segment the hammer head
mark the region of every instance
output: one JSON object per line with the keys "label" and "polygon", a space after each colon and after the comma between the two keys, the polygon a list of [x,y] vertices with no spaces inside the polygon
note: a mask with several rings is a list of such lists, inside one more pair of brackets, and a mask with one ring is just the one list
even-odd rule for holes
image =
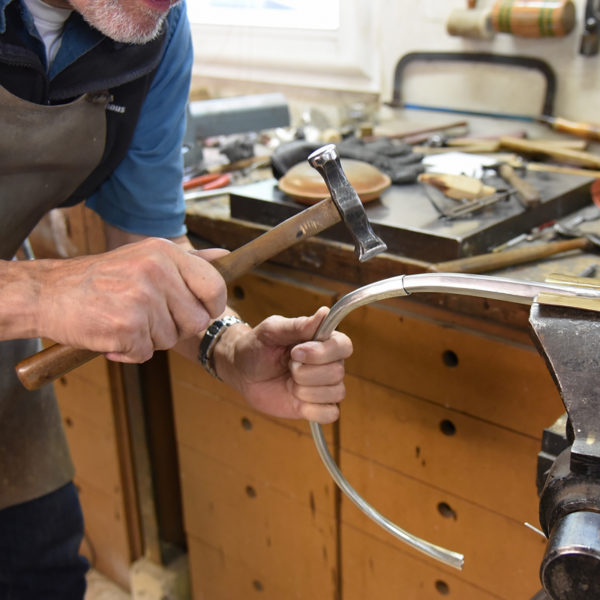
{"label": "hammer head", "polygon": [[386,250],[388,246],[373,232],[362,203],[357,193],[348,180],[342,168],[338,151],[334,144],[329,144],[313,152],[308,158],[308,163],[321,174],[328,188],[331,198],[338,210],[343,221],[348,228],[355,242],[355,252],[360,262],[365,261]]}

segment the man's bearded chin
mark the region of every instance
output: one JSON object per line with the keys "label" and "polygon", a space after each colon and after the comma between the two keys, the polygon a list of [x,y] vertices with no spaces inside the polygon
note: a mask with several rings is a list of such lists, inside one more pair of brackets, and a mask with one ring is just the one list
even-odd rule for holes
{"label": "man's bearded chin", "polygon": [[[145,6],[137,6],[133,9],[127,10],[121,5],[120,0],[106,0],[98,3],[89,3],[79,11],[83,18],[92,26],[108,37],[118,42],[132,44],[143,44],[151,41],[159,35],[168,13],[158,13]],[[179,1],[172,3],[173,7]],[[76,0],[73,4],[77,4]]]}

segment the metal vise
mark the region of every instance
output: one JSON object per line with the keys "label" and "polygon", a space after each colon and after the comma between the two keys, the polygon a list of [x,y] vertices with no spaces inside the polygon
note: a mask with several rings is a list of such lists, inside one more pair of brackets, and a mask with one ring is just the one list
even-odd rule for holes
{"label": "metal vise", "polygon": [[529,320],[539,350],[544,358],[558,388],[566,409],[566,415],[544,433],[543,450],[538,457],[538,486],[540,493],[540,524],[548,539],[547,549],[540,568],[540,576],[544,589],[534,598],[556,600],[589,600],[600,597],[600,314],[593,309],[548,305],[533,303]]}

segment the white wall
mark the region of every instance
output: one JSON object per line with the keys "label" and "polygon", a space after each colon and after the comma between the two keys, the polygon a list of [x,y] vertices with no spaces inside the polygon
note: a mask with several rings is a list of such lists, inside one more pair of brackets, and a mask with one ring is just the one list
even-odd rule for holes
{"label": "white wall", "polygon": [[[261,92],[273,89],[282,90],[298,110],[310,106],[320,106],[334,120],[338,104],[377,97],[384,102],[392,96],[394,67],[401,56],[414,51],[476,51],[537,57],[546,60],[555,70],[558,83],[554,114],[568,118],[600,122],[600,56],[585,57],[578,54],[586,0],[575,0],[577,22],[575,30],[563,38],[522,39],[508,34],[497,34],[492,40],[484,41],[453,37],[446,33],[446,20],[452,8],[465,8],[467,0],[342,0],[343,10],[352,26],[341,45],[345,44],[346,62],[356,61],[363,76],[347,78],[348,64],[338,70],[331,64],[331,52],[323,53],[321,63],[299,66],[303,46],[308,52],[314,42],[307,38],[304,45],[296,39],[293,59],[288,70],[284,57],[285,36],[274,41],[268,52],[273,56],[273,71],[269,71],[268,57],[253,65],[249,37],[246,45],[231,31],[227,48],[237,47],[229,61],[212,60],[202,47],[206,40],[202,29],[195,29],[195,45],[198,50],[194,84],[217,96]],[[544,80],[528,71],[503,70],[499,72],[486,68],[460,68],[462,75],[456,80],[454,71],[446,64],[432,69],[416,66],[407,73],[406,86],[407,100],[430,104],[472,108],[485,107],[498,111],[537,113],[540,106]],[[493,1],[479,0],[478,7],[492,6]],[[239,69],[231,71],[231,62],[240,64]]]}

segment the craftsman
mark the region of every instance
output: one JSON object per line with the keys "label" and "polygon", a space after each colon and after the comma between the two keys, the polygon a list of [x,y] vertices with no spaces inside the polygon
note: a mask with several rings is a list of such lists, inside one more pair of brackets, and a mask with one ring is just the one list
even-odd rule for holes
{"label": "craftsman", "polygon": [[[226,286],[210,261],[226,252],[222,250],[193,251],[185,235],[181,148],[192,61],[191,36],[184,3],[171,6],[169,0],[0,0],[0,298],[0,355],[4,369],[0,387],[0,597],[22,600],[83,599],[87,563],[78,553],[83,527],[71,463],[58,410],[49,385],[36,392],[25,391],[14,375],[14,364],[38,350],[40,336],[66,345],[103,352],[110,361],[143,362],[156,350],[175,347],[244,394],[252,406],[274,416],[330,422],[338,417],[337,403],[343,398],[343,361],[352,351],[350,340],[338,332],[324,343],[309,342],[327,311],[322,308],[312,316],[290,319],[274,316],[252,329],[226,307]],[[42,215],[55,208],[85,201],[104,221],[109,252],[72,259],[11,260]]]}

